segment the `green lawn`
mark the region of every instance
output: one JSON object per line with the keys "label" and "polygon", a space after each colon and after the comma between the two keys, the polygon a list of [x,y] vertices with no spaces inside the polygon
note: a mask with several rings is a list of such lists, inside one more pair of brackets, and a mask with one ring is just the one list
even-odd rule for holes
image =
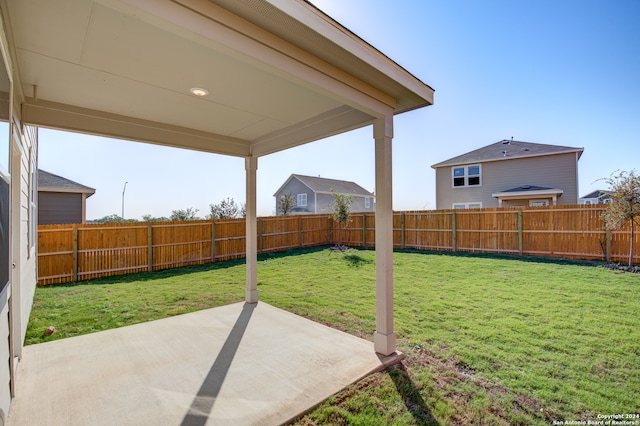
{"label": "green lawn", "polygon": [[[399,349],[408,355],[403,363],[370,376],[328,400],[299,421],[300,425],[323,424],[550,424],[555,420],[597,420],[597,414],[640,413],[640,275],[614,271],[592,264],[492,256],[398,252],[394,254],[396,329]],[[136,323],[243,300],[245,271],[243,260],[201,266],[37,288],[26,343],[36,343]],[[350,250],[345,253],[331,251],[324,248],[261,256],[258,265],[260,300],[370,340],[375,327],[375,263],[373,250]],[[59,332],[44,338],[44,329],[52,324]]]}

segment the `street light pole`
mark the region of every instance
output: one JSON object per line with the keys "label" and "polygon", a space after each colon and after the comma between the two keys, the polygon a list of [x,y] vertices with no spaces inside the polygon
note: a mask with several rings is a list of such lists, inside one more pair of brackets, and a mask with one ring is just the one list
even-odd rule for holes
{"label": "street light pole", "polygon": [[123,223],[124,221],[124,201],[126,186],[128,182],[125,182],[122,194],[122,212],[121,217]]}

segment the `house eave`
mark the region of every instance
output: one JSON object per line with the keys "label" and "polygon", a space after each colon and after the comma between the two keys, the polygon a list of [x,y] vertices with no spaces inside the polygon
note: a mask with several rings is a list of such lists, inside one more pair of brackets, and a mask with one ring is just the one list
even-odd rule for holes
{"label": "house eave", "polygon": [[545,157],[558,155],[562,155],[574,153],[578,153],[578,159],[580,158],[584,150],[583,148],[561,151],[550,153],[545,153],[525,155],[512,156],[500,157],[483,160],[470,161],[460,162],[452,162],[446,161],[432,165],[431,164],[431,168],[435,169],[447,167],[463,166],[477,164],[482,164],[494,162],[541,157]]}
{"label": "house eave", "polygon": [[38,186],[38,192],[62,193],[70,193],[87,194],[87,198],[92,195],[95,194],[96,190],[92,188],[70,188],[52,187],[48,187]]}
{"label": "house eave", "polygon": [[547,190],[523,191],[504,192],[500,192],[492,193],[492,197],[496,198],[505,199],[523,199],[536,197],[553,196],[560,196],[565,192],[560,189],[549,189]]}

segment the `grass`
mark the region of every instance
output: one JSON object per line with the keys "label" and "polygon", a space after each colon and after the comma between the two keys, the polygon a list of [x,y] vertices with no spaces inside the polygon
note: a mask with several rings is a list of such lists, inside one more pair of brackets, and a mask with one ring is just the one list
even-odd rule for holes
{"label": "grass", "polygon": [[[597,414],[640,413],[640,275],[610,270],[593,264],[483,255],[460,255],[414,252],[394,252],[395,297],[395,323],[399,349],[408,355],[402,363],[370,376],[329,399],[297,422],[301,425],[328,424],[545,424],[565,420],[597,420]],[[37,288],[26,342],[35,343],[140,322],[243,300],[245,267],[242,260],[147,274],[137,274],[74,284]],[[258,272],[260,300],[370,340],[375,329],[375,263],[373,250],[350,250],[344,253],[319,248],[260,257]],[[43,330],[53,324],[59,332],[45,338]]]}

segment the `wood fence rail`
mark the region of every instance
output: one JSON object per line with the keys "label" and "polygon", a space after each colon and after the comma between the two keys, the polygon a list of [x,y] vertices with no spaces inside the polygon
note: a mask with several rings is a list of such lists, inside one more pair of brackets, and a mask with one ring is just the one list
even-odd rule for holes
{"label": "wood fence rail", "polygon": [[[630,229],[611,231],[605,230],[601,216],[604,207],[600,205],[511,208],[498,208],[396,212],[394,216],[394,247],[430,250],[506,253],[567,258],[627,261],[630,239]],[[104,276],[154,270],[245,257],[245,219],[222,220],[109,224],[41,225],[38,229],[38,284],[43,285],[91,279]],[[258,217],[258,253],[264,253],[302,247],[334,244],[338,241],[349,246],[371,247],[375,245],[375,213],[353,213],[349,223],[343,228],[333,221],[330,215]],[[636,234],[634,261],[639,260],[640,237]]]}

